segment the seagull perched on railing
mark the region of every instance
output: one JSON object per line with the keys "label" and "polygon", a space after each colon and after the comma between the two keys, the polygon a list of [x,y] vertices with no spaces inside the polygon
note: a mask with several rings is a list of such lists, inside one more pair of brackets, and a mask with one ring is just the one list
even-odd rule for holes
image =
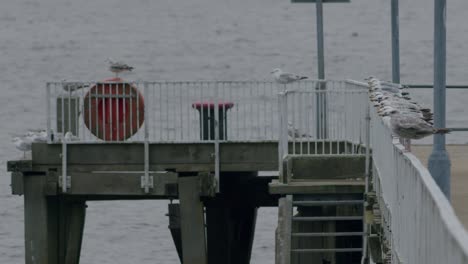
{"label": "seagull perched on railing", "polygon": [[303,138],[309,138],[312,136],[310,135],[302,132],[298,130],[300,129],[295,128],[291,122],[288,122],[288,133],[289,137],[294,138],[292,139]]}
{"label": "seagull perched on railing", "polygon": [[442,134],[449,133],[451,129],[443,128],[434,128],[432,121],[433,114],[429,108],[420,106],[417,102],[412,102],[408,92],[404,91],[405,87],[398,84],[394,84],[387,82],[383,82],[374,77],[371,77],[367,79],[369,86],[369,94],[370,100],[374,102],[374,106],[378,108],[377,113],[383,117],[384,124],[390,128],[394,134],[404,139],[420,139],[433,134]]}
{"label": "seagull perched on railing", "polygon": [[108,58],[107,61],[109,64],[109,70],[117,75],[115,76],[118,77],[118,74],[122,72],[129,72],[133,70],[135,68],[122,62],[113,61],[111,58]]}
{"label": "seagull perched on railing", "polygon": [[273,75],[276,82],[282,84],[287,84],[295,82],[301,80],[306,79],[309,77],[297,75],[289,73],[283,72],[281,69],[277,68],[270,73]]}
{"label": "seagull perched on railing", "polygon": [[90,86],[89,84],[80,82],[69,82],[71,81],[62,80],[62,82],[61,82],[63,90],[69,92],[71,95],[71,93],[80,89],[86,88]]}
{"label": "seagull perched on railing", "polygon": [[32,130],[34,131],[29,131],[24,135],[19,136],[15,136],[13,139],[14,144],[17,149],[23,151],[24,155],[25,158],[26,156],[26,151],[30,151],[32,146],[32,143],[39,142],[43,142],[41,143],[47,142],[47,132],[44,130]]}

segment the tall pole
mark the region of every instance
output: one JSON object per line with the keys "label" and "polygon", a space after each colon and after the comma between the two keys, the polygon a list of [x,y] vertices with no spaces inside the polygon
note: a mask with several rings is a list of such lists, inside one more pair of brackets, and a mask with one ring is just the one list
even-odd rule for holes
{"label": "tall pole", "polygon": [[391,17],[392,51],[392,82],[395,83],[400,83],[400,65],[399,42],[399,8],[398,6],[399,0],[391,0]]}
{"label": "tall pole", "polygon": [[[435,0],[434,16],[435,20],[434,25],[434,93],[433,97],[434,103],[434,126],[437,128],[444,128],[446,123],[445,117],[446,113],[446,0]],[[451,166],[449,157],[445,148],[445,134],[435,134],[433,141],[433,149],[428,161],[429,169],[434,179],[446,197],[450,200],[450,168]]]}
{"label": "tall pole", "polygon": [[316,0],[316,10],[317,16],[316,14],[317,22],[317,40],[318,62],[318,78],[321,80],[325,79],[324,60],[324,43],[323,22],[323,0]]}
{"label": "tall pole", "polygon": [[[325,80],[324,57],[324,43],[323,20],[323,0],[316,0],[316,7],[317,29],[317,47],[318,57],[318,80]],[[316,96],[316,120],[317,138],[322,139],[327,138],[327,98],[325,92],[319,92]],[[318,82],[316,89],[321,91],[322,90],[326,90],[326,83],[322,82]]]}

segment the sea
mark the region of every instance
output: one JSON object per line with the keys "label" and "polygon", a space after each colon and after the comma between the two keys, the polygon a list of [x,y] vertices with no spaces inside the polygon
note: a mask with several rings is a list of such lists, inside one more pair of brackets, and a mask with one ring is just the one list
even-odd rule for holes
{"label": "sea", "polygon": [[[30,129],[46,128],[45,85],[47,81],[73,80],[80,81],[102,80],[112,76],[107,67],[106,58],[123,61],[135,67],[134,72],[124,77],[131,80],[271,80],[270,71],[275,68],[317,78],[317,53],[315,4],[309,3],[293,3],[289,0],[132,0],[85,0],[81,1],[61,0],[0,0],[0,184],[0,264],[13,264],[24,263],[24,232],[23,197],[11,195],[10,176],[6,169],[6,161],[17,159],[23,155],[12,143],[12,136]],[[80,263],[89,264],[133,263],[146,264],[162,263],[171,264],[179,262],[168,228],[167,201],[109,201],[105,202],[89,202]],[[391,80],[391,49],[390,0],[352,0],[348,3],[324,3],[325,73],[327,79],[352,79],[361,81],[370,75],[384,80]],[[399,1],[401,82],[408,84],[433,84],[434,38],[434,1],[422,0]],[[447,84],[468,84],[468,0],[452,0],[447,3],[446,17],[447,41]],[[277,223],[277,208],[260,208],[257,223],[251,263],[263,264],[274,263],[274,234]],[[468,127],[468,90],[447,90],[447,127]],[[432,89],[410,90],[412,98],[432,108]],[[447,144],[468,144],[468,132],[453,132],[447,136]],[[432,144],[432,137],[415,143]]]}

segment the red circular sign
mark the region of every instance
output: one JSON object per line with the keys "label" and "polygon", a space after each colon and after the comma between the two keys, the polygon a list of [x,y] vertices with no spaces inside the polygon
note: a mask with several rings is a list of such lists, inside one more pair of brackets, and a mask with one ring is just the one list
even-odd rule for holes
{"label": "red circular sign", "polygon": [[144,122],[144,101],[143,97],[134,85],[125,82],[119,78],[113,78],[98,83],[90,88],[84,98],[84,111],[83,115],[85,124],[92,134],[101,139],[108,141],[121,141],[129,138],[136,133]]}

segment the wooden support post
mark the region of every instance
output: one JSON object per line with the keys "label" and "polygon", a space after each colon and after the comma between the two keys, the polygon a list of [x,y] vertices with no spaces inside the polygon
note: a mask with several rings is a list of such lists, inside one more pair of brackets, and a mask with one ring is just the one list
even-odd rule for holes
{"label": "wooden support post", "polygon": [[174,204],[170,203],[172,204],[168,204],[168,208],[169,224],[168,229],[169,227],[179,258],[182,264],[183,257],[182,259],[182,251],[181,236],[180,215],[180,204]]}
{"label": "wooden support post", "polygon": [[181,228],[182,241],[183,263],[192,264],[206,264],[207,262],[206,248],[203,204],[200,200],[199,177],[179,177],[179,194],[180,206]]}
{"label": "wooden support post", "polygon": [[275,263],[280,264],[290,264],[291,258],[291,244],[292,210],[292,199],[291,194],[287,196],[279,199],[279,203],[278,210],[279,213],[278,218],[278,224],[276,242],[276,246]]}
{"label": "wooden support post", "polygon": [[45,174],[40,175],[36,174],[28,174],[24,176],[24,205],[25,241],[25,264],[58,264],[58,243],[57,238],[58,234],[57,221],[57,204],[55,200],[46,198],[44,191],[46,184],[46,178]]}
{"label": "wooden support post", "polygon": [[82,242],[85,219],[86,207],[85,201],[73,201],[65,204],[66,208],[62,215],[65,214],[66,219],[66,223],[67,229],[66,228],[67,235],[65,257],[65,264],[78,264],[79,262]]}

